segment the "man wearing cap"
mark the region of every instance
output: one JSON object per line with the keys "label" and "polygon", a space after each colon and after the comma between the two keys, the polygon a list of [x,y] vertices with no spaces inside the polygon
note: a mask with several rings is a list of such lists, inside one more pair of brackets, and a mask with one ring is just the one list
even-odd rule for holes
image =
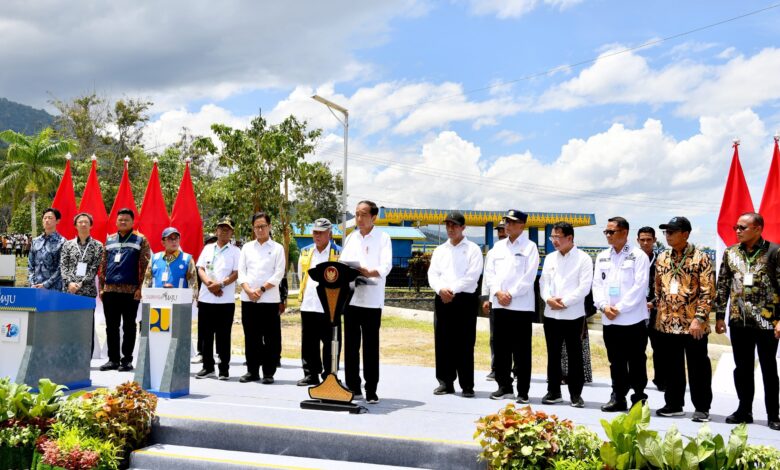
{"label": "man wearing cap", "polygon": [[584,402],[581,397],[584,381],[583,355],[581,338],[583,321],[586,315],[585,306],[585,299],[591,288],[593,273],[593,264],[589,255],[578,249],[574,242],[574,230],[572,225],[566,222],[559,222],[553,225],[550,239],[556,250],[546,257],[540,281],[540,295],[545,302],[544,317],[544,329],[548,356],[547,373],[547,393],[542,400],[542,404],[554,404],[562,402],[561,389],[561,349],[565,346],[569,363],[567,382],[572,407],[584,408]]}
{"label": "man wearing cap", "polygon": [[162,233],[163,251],[153,254],[145,276],[144,285],[153,288],[190,288],[193,292],[193,299],[196,300],[198,295],[197,272],[191,255],[180,250],[180,232],[174,227],[167,227]]}
{"label": "man wearing cap", "polygon": [[[103,304],[106,321],[106,330],[109,361],[101,366],[101,370],[131,371],[136,333],[136,319],[138,307],[141,297],[141,289],[150,258],[150,249],[148,241],[144,235],[133,231],[134,211],[128,208],[123,208],[118,211],[116,220],[117,232],[108,236],[106,243],[99,276],[101,289],[100,294]],[[123,332],[121,351],[122,358],[120,364],[120,344],[119,331],[121,323]]]}
{"label": "man wearing cap", "polygon": [[731,344],[735,362],[734,379],[739,404],[737,410],[725,419],[727,424],[753,423],[752,407],[754,395],[754,380],[755,356],[757,352],[763,380],[765,407],[767,414],[767,423],[770,429],[780,430],[779,401],[780,382],[778,378],[776,353],[780,336],[780,282],[780,246],[763,239],[764,219],[759,213],[746,213],[740,216],[734,228],[739,243],[727,248],[723,255],[717,283],[716,331],[720,334],[726,333],[726,317],[728,313]]}
{"label": "man wearing cap", "polygon": [[197,263],[198,276],[202,282],[200,288],[198,298],[198,330],[202,339],[201,351],[203,367],[195,376],[199,379],[215,376],[215,361],[213,355],[215,340],[217,353],[219,357],[219,380],[228,380],[231,348],[231,333],[235,310],[235,292],[240,254],[240,250],[231,243],[234,231],[234,223],[230,217],[225,217],[219,220],[216,230],[216,240],[204,246]]}
{"label": "man wearing cap", "polygon": [[628,242],[629,224],[624,217],[614,217],[609,219],[604,233],[610,248],[598,254],[594,270],[593,289],[594,304],[602,314],[603,336],[610,365],[610,373],[612,381],[612,393],[609,402],[601,407],[602,411],[610,412],[627,410],[626,394],[633,388],[632,404],[648,399],[644,392],[647,382],[646,357],[645,352],[648,340],[646,323],[649,315],[647,304],[649,261],[647,255],[638,247],[632,245]]}
{"label": "man wearing cap", "polygon": [[60,264],[61,250],[65,240],[57,231],[57,225],[62,217],[58,209],[48,208],[43,211],[42,222],[44,233],[32,240],[32,247],[28,260],[28,279],[31,287],[36,288],[50,289],[60,291],[62,290],[62,282]]}
{"label": "man wearing cap", "polygon": [[[325,312],[316,290],[318,283],[309,277],[308,271],[321,263],[331,261],[337,261],[341,252],[341,248],[331,240],[332,232],[332,224],[327,218],[321,218],[314,221],[312,228],[313,243],[305,247],[301,250],[298,262],[298,275],[300,283],[298,298],[300,303],[302,336],[301,341],[301,351],[302,365],[304,377],[297,382],[298,386],[316,385],[320,383],[320,376],[324,379],[331,371],[331,361],[332,327],[329,316]],[[341,324],[339,315],[338,330],[338,336],[341,337]]]}
{"label": "man wearing cap", "polygon": [[657,310],[655,329],[659,332],[661,346],[664,350],[664,366],[667,371],[667,385],[665,393],[665,406],[655,411],[658,416],[682,416],[686,383],[686,358],[691,397],[695,410],[692,420],[696,422],[709,422],[709,411],[712,400],[711,365],[707,350],[711,305],[715,292],[715,281],[713,268],[709,256],[688,242],[692,226],[686,217],[674,217],[666,224],[660,225],[670,248],[659,255],[656,265],[655,289],[655,303]]}
{"label": "man wearing cap", "polygon": [[354,293],[344,314],[345,361],[345,382],[356,398],[362,398],[360,370],[360,351],[362,342],[366,400],[369,405],[378,403],[377,387],[379,378],[379,333],[381,322],[381,312],[384,304],[386,276],[392,271],[392,243],[388,234],[376,228],[374,224],[380,210],[374,202],[365,200],[358,203],[355,214],[356,229],[346,238],[340,260],[354,266],[361,272],[362,277],[357,280]]}
{"label": "man wearing cap", "polygon": [[[491,355],[491,366],[490,373],[485,377],[489,381],[495,381],[495,370],[494,347],[494,317],[487,284],[483,278],[481,281],[481,294],[482,308],[483,312],[489,316],[489,343]],[[498,241],[505,239],[507,237],[505,229],[505,222],[503,219],[497,224],[496,231]]]}
{"label": "man wearing cap", "polygon": [[494,313],[494,341],[496,380],[499,388],[491,394],[491,399],[501,399],[513,396],[511,370],[514,359],[514,373],[517,380],[517,403],[529,403],[528,393],[530,388],[532,324],[536,302],[534,286],[539,264],[539,254],[537,245],[524,233],[527,214],[515,209],[510,209],[504,216],[507,238],[496,243],[494,247],[489,251],[485,261],[484,280],[488,286]]}
{"label": "man wearing cap", "polygon": [[478,303],[477,286],[483,267],[482,253],[479,247],[464,236],[465,218],[462,213],[456,211],[449,214],[444,221],[446,228],[448,240],[434,250],[427,275],[429,284],[436,294],[434,316],[436,376],[439,386],[433,390],[435,395],[454,394],[454,382],[457,377],[464,398],[474,398],[474,350]]}

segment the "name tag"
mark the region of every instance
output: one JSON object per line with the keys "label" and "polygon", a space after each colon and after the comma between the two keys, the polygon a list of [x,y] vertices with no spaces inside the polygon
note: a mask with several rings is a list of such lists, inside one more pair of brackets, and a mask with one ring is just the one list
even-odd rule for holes
{"label": "name tag", "polygon": [[610,285],[609,288],[609,296],[613,297],[617,297],[620,296],[620,292],[621,290],[619,285]]}
{"label": "name tag", "polygon": [[675,279],[674,279],[670,282],[669,287],[669,291],[671,295],[678,295],[679,293],[679,282]]}
{"label": "name tag", "polygon": [[744,276],[743,281],[743,285],[747,287],[752,287],[754,282],[753,277],[753,273],[746,273]]}
{"label": "name tag", "polygon": [[85,276],[87,271],[87,263],[83,262],[78,262],[77,264],[76,271],[76,275],[79,276]]}
{"label": "name tag", "polygon": [[117,253],[114,257],[114,261],[115,263],[119,263],[121,259],[121,253]]}
{"label": "name tag", "polygon": [[167,282],[169,277],[169,273],[166,271],[162,273],[161,279],[163,282]]}

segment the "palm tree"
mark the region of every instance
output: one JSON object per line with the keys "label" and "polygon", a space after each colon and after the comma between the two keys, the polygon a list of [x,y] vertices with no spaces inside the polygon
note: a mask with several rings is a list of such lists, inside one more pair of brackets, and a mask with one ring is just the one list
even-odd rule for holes
{"label": "palm tree", "polygon": [[9,144],[7,151],[6,161],[0,171],[0,192],[12,200],[12,208],[28,194],[30,198],[31,208],[31,224],[33,236],[37,235],[37,215],[36,206],[37,196],[40,191],[50,191],[60,175],[65,162],[64,156],[67,152],[75,151],[75,144],[69,140],[52,142],[53,129],[47,127],[36,135],[29,136],[10,130],[0,132],[0,140]]}

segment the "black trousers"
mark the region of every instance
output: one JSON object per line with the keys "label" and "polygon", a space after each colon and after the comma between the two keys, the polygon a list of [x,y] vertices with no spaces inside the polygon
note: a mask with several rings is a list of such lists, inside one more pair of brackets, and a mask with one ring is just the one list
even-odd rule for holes
{"label": "black trousers", "polygon": [[631,398],[633,402],[648,398],[644,392],[647,382],[646,356],[645,352],[648,340],[648,336],[646,322],[643,320],[633,325],[604,325],[603,330],[603,337],[609,359],[613,393],[617,399],[625,399],[629,389],[633,389],[634,393]]}
{"label": "black trousers", "polygon": [[668,368],[665,367],[666,361],[664,344],[661,339],[664,334],[653,328],[654,321],[651,317],[649,328],[648,326],[648,338],[652,348],[653,366],[653,381],[658,388],[665,388],[668,383]]}
{"label": "black trousers", "polygon": [[353,306],[348,306],[344,315],[344,331],[345,343],[344,347],[345,367],[345,379],[347,387],[354,392],[359,392],[361,388],[360,365],[360,352],[362,339],[363,367],[366,392],[376,393],[379,376],[379,332],[381,324],[381,309],[366,308]]}
{"label": "black trousers", "polygon": [[[302,334],[301,345],[302,369],[306,377],[320,375],[324,379],[331,371],[331,364],[332,360],[331,347],[333,336],[333,331],[329,316],[325,313],[308,311],[301,311]],[[337,325],[337,335],[340,343],[341,333],[341,324],[340,316]],[[339,359],[337,354],[337,364]]]}
{"label": "black trousers", "polygon": [[561,363],[561,355],[562,345],[565,344],[568,360],[568,368],[567,385],[571,397],[581,397],[584,381],[584,371],[582,345],[581,339],[584,317],[570,320],[562,320],[544,317],[544,328],[548,358],[547,369],[548,393],[560,396],[562,372]]}
{"label": "black trousers", "polygon": [[491,304],[489,311],[489,344],[490,348],[491,360],[490,371],[494,373],[495,371],[495,366],[494,343],[494,314],[493,309]]}
{"label": "black trousers", "polygon": [[686,363],[692,403],[697,411],[709,412],[712,400],[712,374],[710,358],[708,356],[708,339],[706,335],[701,339],[697,340],[689,334],[672,334],[659,332],[661,345],[664,357],[664,363],[659,366],[666,369],[667,387],[665,393],[665,401],[667,406],[674,408],[682,408],[684,404],[684,397],[686,386]]}
{"label": "black trousers", "polygon": [[496,381],[501,388],[512,388],[512,378],[510,374],[514,360],[514,374],[517,379],[517,391],[519,395],[527,396],[530,388],[530,384],[532,364],[531,358],[532,346],[532,322],[535,312],[531,311],[517,311],[500,308],[494,308],[494,346]]}
{"label": "black trousers", "polygon": [[737,393],[739,400],[739,411],[746,412],[752,412],[752,404],[754,396],[754,380],[755,352],[757,351],[763,379],[766,409],[768,418],[778,420],[779,384],[776,356],[778,341],[771,330],[761,330],[757,328],[749,328],[731,327],[730,334],[735,363],[734,378]]}
{"label": "black trousers", "polygon": [[136,318],[139,301],[134,299],[133,293],[104,292],[102,299],[106,325],[108,355],[110,362],[120,362],[120,346],[119,329],[121,324],[123,333],[121,348],[121,364],[130,364],[133,359],[134,345],[136,338]]}
{"label": "black trousers", "polygon": [[247,372],[255,375],[259,375],[260,365],[262,364],[263,377],[273,377],[280,359],[281,337],[281,327],[279,309],[279,303],[261,303],[242,301],[242,324],[244,332],[247,367]]}
{"label": "black trousers", "polygon": [[229,370],[231,350],[231,337],[232,327],[235,311],[235,303],[216,304],[212,303],[198,302],[198,336],[203,340],[201,352],[203,359],[203,368],[207,370],[214,370],[215,364],[213,353],[215,340],[217,353],[220,359],[219,369],[220,373],[227,374]]}
{"label": "black trousers", "polygon": [[450,303],[445,304],[437,293],[435,298],[434,313],[435,355],[436,377],[440,384],[451,386],[457,377],[460,387],[464,390],[473,391],[474,385],[474,350],[476,335],[477,311],[479,303],[479,297],[474,293],[457,293]]}

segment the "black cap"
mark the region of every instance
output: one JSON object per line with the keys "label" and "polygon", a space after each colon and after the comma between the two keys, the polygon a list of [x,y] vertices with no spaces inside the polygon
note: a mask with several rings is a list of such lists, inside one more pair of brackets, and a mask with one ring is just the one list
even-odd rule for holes
{"label": "black cap", "polygon": [[217,226],[218,227],[222,225],[223,225],[227,226],[234,230],[234,224],[233,220],[229,216],[225,216],[218,221]]}
{"label": "black cap", "polygon": [[525,223],[529,215],[521,211],[514,209],[509,209],[502,219],[507,219],[511,220],[518,221]]}
{"label": "black cap", "polygon": [[666,224],[661,224],[658,228],[665,230],[673,230],[685,232],[692,232],[692,227],[690,221],[684,217],[674,217]]}
{"label": "black cap", "polygon": [[449,213],[443,222],[451,222],[459,225],[464,226],[466,222],[464,215],[458,211],[454,211]]}

